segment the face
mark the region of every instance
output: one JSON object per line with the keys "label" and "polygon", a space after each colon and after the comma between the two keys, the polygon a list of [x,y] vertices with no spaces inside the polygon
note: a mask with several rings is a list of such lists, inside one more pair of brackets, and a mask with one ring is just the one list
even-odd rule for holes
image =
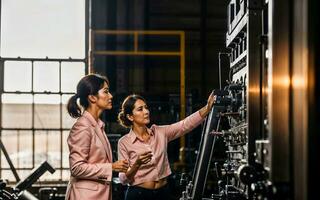
{"label": "face", "polygon": [[108,110],[112,108],[112,99],[113,97],[109,91],[109,87],[107,83],[105,81],[103,87],[99,90],[97,96],[96,105],[103,110],[107,109]]}
{"label": "face", "polygon": [[150,121],[149,110],[146,104],[143,100],[138,99],[135,103],[134,106],[134,108],[132,112],[132,115],[129,115],[128,118],[131,122],[132,121],[134,126],[137,125],[141,126],[149,124]]}

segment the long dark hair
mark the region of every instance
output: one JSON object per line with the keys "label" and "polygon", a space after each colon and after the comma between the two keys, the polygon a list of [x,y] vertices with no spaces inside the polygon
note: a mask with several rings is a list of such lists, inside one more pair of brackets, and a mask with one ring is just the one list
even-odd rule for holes
{"label": "long dark hair", "polygon": [[91,95],[97,95],[99,90],[102,88],[105,82],[109,85],[109,81],[108,81],[107,77],[97,74],[90,74],[85,76],[81,79],[77,85],[77,90],[76,94],[71,97],[68,102],[67,107],[68,112],[71,117],[76,118],[80,117],[81,115],[81,108],[78,104],[77,101],[79,97],[79,99],[80,105],[85,109],[87,109],[89,105],[88,96]]}
{"label": "long dark hair", "polygon": [[127,128],[131,126],[132,124],[132,123],[127,117],[128,114],[131,115],[133,111],[135,102],[140,99],[141,100],[145,102],[147,101],[141,96],[136,94],[133,94],[126,97],[122,104],[121,109],[118,115],[118,120],[122,126],[127,127]]}

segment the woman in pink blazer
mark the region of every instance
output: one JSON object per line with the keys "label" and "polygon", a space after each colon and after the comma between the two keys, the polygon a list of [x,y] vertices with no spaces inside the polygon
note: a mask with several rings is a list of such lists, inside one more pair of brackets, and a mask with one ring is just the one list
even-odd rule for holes
{"label": "woman in pink blazer", "polygon": [[[69,160],[71,175],[66,194],[66,200],[112,200],[111,191],[112,171],[122,172],[126,172],[128,167],[128,163],[126,160],[122,160],[112,163],[112,154],[110,144],[104,130],[104,123],[98,118],[104,110],[112,108],[112,97],[113,97],[109,91],[109,83],[106,77],[95,74],[91,74],[82,78],[77,85],[77,93],[68,100],[67,109],[71,117],[78,118],[71,130],[67,140],[70,152],[69,156]],[[79,100],[81,106],[77,105]]]}
{"label": "woman in pink blazer", "polygon": [[167,154],[167,147],[169,142],[189,132],[200,124],[211,110],[216,97],[212,94],[208,97],[207,105],[179,122],[169,125],[157,126],[159,125],[152,125],[149,129],[147,126],[150,121],[149,110],[144,98],[138,95],[131,95],[126,98],[122,105],[122,109],[118,116],[118,118],[121,124],[127,127],[131,127],[130,132],[121,138],[118,143],[118,158],[128,160],[129,164],[128,171],[119,173],[119,177],[122,184],[128,184],[129,186],[126,192],[125,200],[162,200],[169,199],[169,190],[167,182],[167,178],[171,173],[170,167]]}

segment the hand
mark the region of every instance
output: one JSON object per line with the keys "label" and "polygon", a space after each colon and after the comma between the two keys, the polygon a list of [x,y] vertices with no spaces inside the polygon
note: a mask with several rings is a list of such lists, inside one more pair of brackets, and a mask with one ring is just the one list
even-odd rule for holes
{"label": "hand", "polygon": [[112,170],[118,172],[125,172],[123,173],[127,172],[129,165],[127,160],[119,160],[113,163],[112,164]]}
{"label": "hand", "polygon": [[209,96],[207,101],[207,105],[202,108],[199,111],[202,118],[203,116],[203,118],[207,116],[210,112],[213,106],[213,105],[216,101],[216,95],[213,94],[213,91]]}
{"label": "hand", "polygon": [[135,162],[135,166],[136,164],[139,168],[142,164],[146,164],[151,161],[152,156],[152,152],[150,151],[146,151],[148,152],[145,152],[139,155],[138,156],[137,160]]}
{"label": "hand", "polygon": [[130,180],[134,180],[133,179],[135,175],[139,169],[141,165],[146,164],[151,161],[152,156],[152,152],[151,151],[147,151],[143,153],[138,155],[136,160],[132,166],[131,165],[129,169],[126,173],[126,177]]}
{"label": "hand", "polygon": [[212,110],[213,105],[216,101],[217,96],[213,94],[213,93],[212,91],[208,98],[206,108],[207,106],[207,112],[210,112],[211,108]]}

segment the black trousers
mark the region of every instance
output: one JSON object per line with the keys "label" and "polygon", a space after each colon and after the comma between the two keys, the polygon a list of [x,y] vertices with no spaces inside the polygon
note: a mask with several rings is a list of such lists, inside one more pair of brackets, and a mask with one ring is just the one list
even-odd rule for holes
{"label": "black trousers", "polygon": [[135,186],[129,186],[127,189],[125,197],[125,200],[169,200],[170,198],[170,193],[169,184],[166,184],[166,185],[158,189],[146,189],[141,187]]}

